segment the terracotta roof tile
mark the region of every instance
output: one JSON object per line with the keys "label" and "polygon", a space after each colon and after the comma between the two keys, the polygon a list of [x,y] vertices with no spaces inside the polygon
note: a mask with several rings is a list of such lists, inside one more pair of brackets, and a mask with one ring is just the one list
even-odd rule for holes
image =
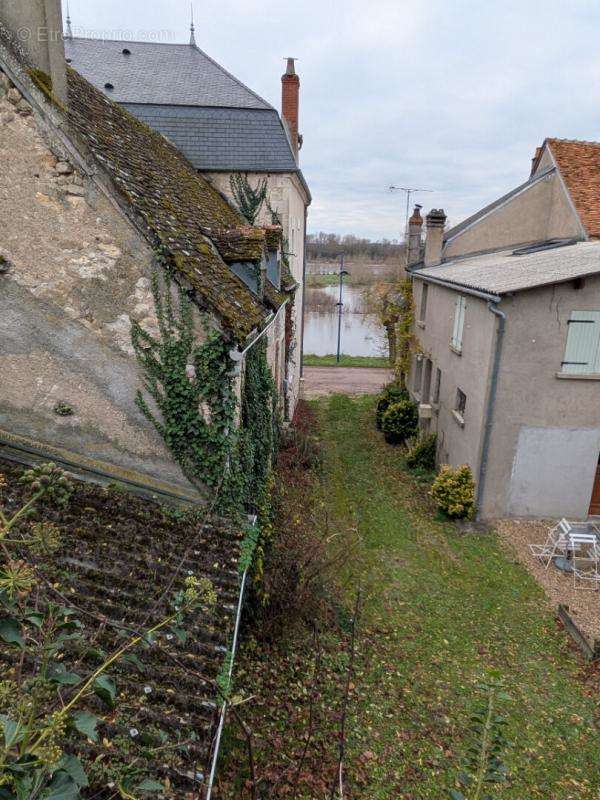
{"label": "terracotta roof tile", "polygon": [[549,147],[567,187],[582,223],[591,238],[600,237],[600,143],[592,142],[549,138],[545,140],[545,144]]}

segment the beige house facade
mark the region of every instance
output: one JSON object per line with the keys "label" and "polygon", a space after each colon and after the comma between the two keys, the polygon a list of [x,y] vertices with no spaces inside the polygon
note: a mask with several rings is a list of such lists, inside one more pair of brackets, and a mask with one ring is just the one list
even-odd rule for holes
{"label": "beige house facade", "polygon": [[600,159],[599,144],[547,140],[537,153],[529,181],[443,235],[444,212],[432,212],[427,219],[427,240],[424,261],[413,266],[417,351],[408,387],[419,404],[421,429],[437,433],[439,463],[469,464],[475,477],[479,517],[583,518],[600,512],[600,247],[595,209],[600,203],[590,163]]}

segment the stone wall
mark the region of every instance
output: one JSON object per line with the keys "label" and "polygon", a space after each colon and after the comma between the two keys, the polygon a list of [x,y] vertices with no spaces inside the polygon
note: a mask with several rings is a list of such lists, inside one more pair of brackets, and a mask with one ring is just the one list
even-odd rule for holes
{"label": "stone wall", "polygon": [[[130,319],[135,319],[151,332],[157,329],[150,283],[154,263],[153,252],[111,201],[66,161],[57,159],[43,135],[44,125],[33,114],[30,106],[0,72],[0,429],[70,453],[77,454],[120,470],[135,471],[170,485],[190,488],[153,427],[142,417],[133,400],[142,380],[130,341]],[[72,408],[72,414],[62,416],[54,412],[58,402]]]}

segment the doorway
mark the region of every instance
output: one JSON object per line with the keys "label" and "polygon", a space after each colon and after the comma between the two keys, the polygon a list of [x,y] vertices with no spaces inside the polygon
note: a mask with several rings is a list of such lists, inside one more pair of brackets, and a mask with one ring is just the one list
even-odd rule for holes
{"label": "doorway", "polygon": [[594,486],[589,510],[589,514],[595,516],[600,514],[600,457],[599,459],[596,471]]}

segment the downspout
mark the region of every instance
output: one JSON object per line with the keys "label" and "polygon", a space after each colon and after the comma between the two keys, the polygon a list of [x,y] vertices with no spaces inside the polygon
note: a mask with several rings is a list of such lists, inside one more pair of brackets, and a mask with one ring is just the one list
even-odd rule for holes
{"label": "downspout", "polygon": [[478,479],[476,502],[479,510],[484,495],[488,464],[491,436],[494,420],[494,415],[501,357],[502,353],[506,320],[506,314],[497,305],[498,301],[489,300],[487,304],[488,310],[498,318],[498,322],[491,379],[486,411],[484,435]]}
{"label": "downspout", "polygon": [[[249,572],[251,567],[247,567],[244,572],[242,578],[240,588],[233,639],[231,649],[231,656],[228,673],[228,683],[231,684],[240,631],[242,613],[244,604],[246,586]],[[227,706],[227,700],[224,699],[220,714],[211,766],[205,800],[211,800],[213,791],[223,730],[226,718]],[[256,516],[251,518],[251,524],[256,527],[257,521]]]}

